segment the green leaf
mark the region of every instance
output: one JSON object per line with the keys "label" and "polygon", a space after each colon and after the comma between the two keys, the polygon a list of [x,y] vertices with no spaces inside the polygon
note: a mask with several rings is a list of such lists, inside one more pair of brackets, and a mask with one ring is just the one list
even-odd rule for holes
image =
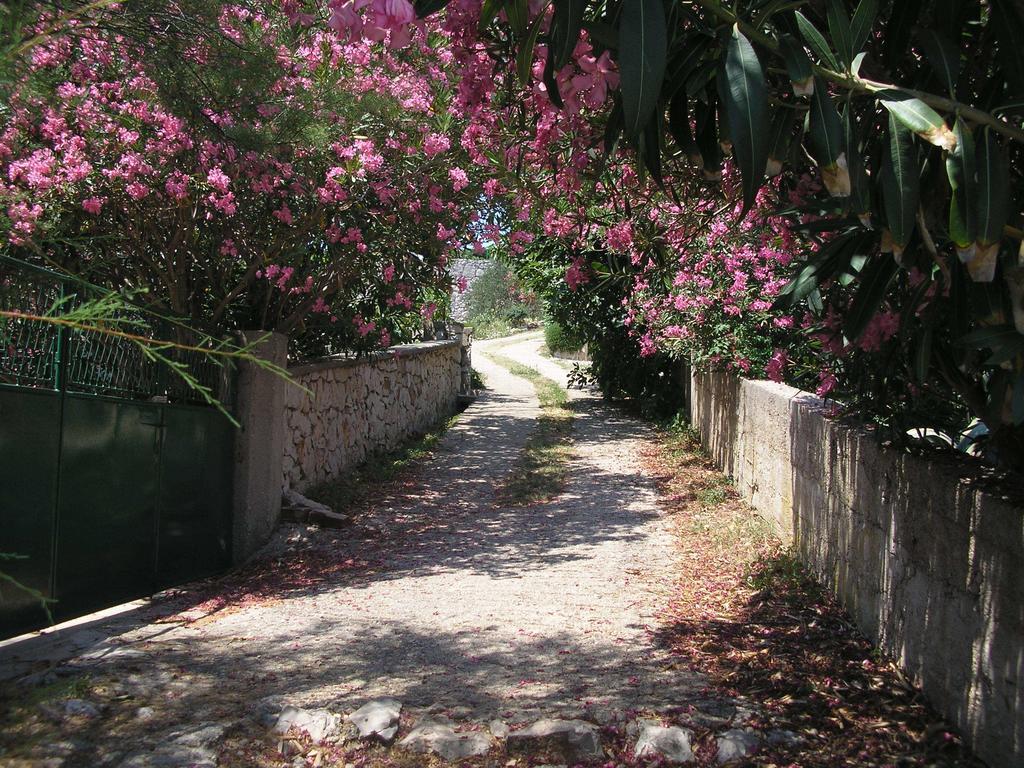
{"label": "green leaf", "polygon": [[876,19],[878,8],[878,0],[861,0],[854,14],[850,27],[851,51],[856,54],[863,50],[870,37],[872,28]]}
{"label": "green leaf", "polygon": [[941,117],[930,107],[919,99],[897,90],[887,89],[875,94],[882,105],[902,124],[931,144],[949,150],[955,146],[955,138]]}
{"label": "green leaf", "polygon": [[617,98],[607,120],[604,138],[604,149],[606,158],[612,156],[617,148],[624,124],[624,120],[622,106],[620,101]]}
{"label": "green leaf", "polygon": [[956,343],[960,346],[972,349],[990,349],[995,351],[1024,342],[1024,336],[1017,332],[1012,325],[1003,324],[980,327],[960,338]]}
{"label": "green leaf", "polygon": [[947,88],[950,95],[955,96],[956,84],[959,78],[960,64],[959,50],[945,36],[935,30],[928,29],[919,31],[918,38],[922,49],[928,62]]}
{"label": "green leaf", "polygon": [[706,101],[705,93],[709,82],[714,78],[718,68],[716,63],[712,61],[707,61],[702,63],[692,71],[686,80],[685,87],[686,92],[690,97],[694,97]]}
{"label": "green leaf", "polygon": [[877,256],[868,263],[861,272],[859,286],[844,319],[844,334],[852,341],[858,340],[871,320],[878,312],[887,294],[890,285],[898,270],[894,259],[884,256]]}
{"label": "green leaf", "polygon": [[655,115],[654,119],[649,120],[638,141],[639,147],[639,155],[644,166],[650,175],[660,187],[665,187],[662,175],[661,152],[661,137],[662,129],[660,115]]}
{"label": "green leaf", "polygon": [[525,35],[529,24],[529,0],[505,0],[503,6],[510,25],[516,37],[521,37]]}
{"label": "green leaf", "polygon": [[975,150],[973,136],[962,119],[958,117],[953,128],[957,143],[956,147],[947,155],[946,162],[947,173],[952,191],[949,214],[949,230],[950,238],[958,248],[965,249],[977,240],[977,186],[975,160]]}
{"label": "green leaf", "polygon": [[813,69],[803,47],[790,35],[784,33],[779,40],[781,53],[794,90],[794,94],[800,96],[809,95],[813,89]]}
{"label": "green leaf", "polygon": [[624,0],[619,25],[619,45],[618,56],[626,135],[632,138],[638,137],[656,108],[664,76],[667,54],[667,34],[663,0]]}
{"label": "green leaf", "polygon": [[525,85],[530,83],[535,49],[540,30],[545,17],[543,9],[533,21],[525,38],[521,42],[516,58],[516,68],[519,79]]}
{"label": "green leaf", "polygon": [[416,13],[418,18],[422,19],[444,8],[451,0],[418,0],[415,4]]}
{"label": "green leaf", "polygon": [[850,72],[857,78],[867,53],[862,51],[854,56],[850,66]]}
{"label": "green leaf", "polygon": [[801,268],[794,279],[781,289],[773,306],[777,309],[789,309],[802,299],[809,296],[822,284],[852,271],[859,272],[863,266],[863,260],[860,256],[860,252],[876,243],[877,237],[874,233],[857,230],[852,230],[838,235],[821,245],[816,253]]}
{"label": "green leaf", "polygon": [[809,115],[809,130],[814,159],[823,167],[829,167],[835,164],[842,152],[842,127],[837,109],[821,78],[815,78],[815,85]]}
{"label": "green leaf", "polygon": [[1002,238],[1009,212],[1010,196],[1010,184],[1007,159],[1000,146],[995,132],[986,127],[977,146],[978,212],[977,220],[978,240],[984,245],[998,243]]}
{"label": "green leaf", "polygon": [[795,110],[783,108],[778,109],[771,126],[768,144],[768,160],[766,173],[773,176],[779,173],[789,153],[793,126],[795,119]]}
{"label": "green leaf", "polygon": [[689,99],[685,91],[681,89],[672,99],[669,110],[669,130],[680,150],[687,155],[698,154],[699,150],[694,139],[690,122]]}
{"label": "green leaf", "polygon": [[483,31],[489,27],[502,9],[502,4],[501,0],[485,0],[482,4],[479,25],[480,30]]}
{"label": "green leaf", "polygon": [[829,32],[838,52],[840,60],[845,64],[851,62],[853,55],[850,26],[850,21],[846,15],[843,5],[842,0],[828,0],[826,9]]}
{"label": "green leaf", "polygon": [[886,221],[894,243],[902,249],[908,243],[914,229],[919,197],[919,169],[917,161],[917,149],[913,141],[913,135],[890,112],[889,119],[889,150],[883,157],[881,180]]}
{"label": "green leaf", "polygon": [[565,106],[560,94],[554,68],[554,52],[549,48],[542,77],[547,93],[553,104],[560,109]]}
{"label": "green leaf", "polygon": [[930,366],[934,333],[934,329],[929,325],[923,327],[918,335],[916,344],[913,353],[913,371],[916,381],[920,383],[926,383],[928,376],[928,371]]}
{"label": "green leaf", "polygon": [[578,41],[582,27],[588,0],[554,0],[554,11],[550,33],[550,43],[555,53],[554,67],[559,70],[567,64]]}
{"label": "green leaf", "polygon": [[721,172],[722,152],[719,140],[716,115],[716,102],[709,98],[708,103],[698,102],[696,110],[697,144],[700,151],[705,177],[713,176]]}
{"label": "green leaf", "polygon": [[865,213],[871,210],[869,181],[861,154],[852,105],[848,102],[842,115],[843,131],[843,145],[847,160],[851,191],[849,201],[850,211],[857,214]]}
{"label": "green leaf", "polygon": [[701,66],[703,57],[706,53],[709,42],[707,37],[700,35],[676,41],[677,50],[669,57],[665,77],[666,89],[664,95],[667,100],[672,99],[677,92],[684,86],[694,72]]}
{"label": "green leaf", "polygon": [[907,54],[909,41],[912,30],[918,26],[918,21],[924,4],[924,0],[900,0],[886,5],[891,9],[885,25],[885,30],[882,38],[884,42],[879,52],[887,68],[894,71],[898,70]]}
{"label": "green leaf", "polygon": [[799,31],[811,49],[826,66],[837,71],[841,69],[838,61],[830,49],[825,39],[813,24],[798,10],[795,15]]}
{"label": "green leaf", "polygon": [[906,334],[909,329],[921,321],[930,324],[934,318],[934,307],[925,301],[928,294],[936,292],[937,287],[936,283],[928,279],[924,279],[914,288],[909,300],[904,298],[900,316],[899,333]]}
{"label": "green leaf", "polygon": [[616,29],[611,25],[607,23],[599,21],[585,21],[582,27],[587,30],[588,34],[593,42],[609,50],[617,50],[619,41]]}
{"label": "green leaf", "polygon": [[985,360],[985,365],[1000,366],[1004,363],[1011,362],[1024,352],[1024,338],[1021,334],[1017,333],[1015,339],[1007,338],[1001,343],[992,347],[992,352]]}
{"label": "green leaf", "polygon": [[1018,5],[1012,0],[990,0],[991,16],[990,26],[995,30],[997,47],[1005,79],[1010,85],[1009,97],[1024,97],[1024,33],[1024,25]]}
{"label": "green leaf", "polygon": [[734,25],[726,50],[723,71],[726,88],[722,89],[725,100],[725,108],[734,157],[741,173],[743,193],[743,214],[750,208],[763,181],[768,157],[768,124],[767,97],[764,76],[760,63],[751,44],[739,30],[738,25]]}

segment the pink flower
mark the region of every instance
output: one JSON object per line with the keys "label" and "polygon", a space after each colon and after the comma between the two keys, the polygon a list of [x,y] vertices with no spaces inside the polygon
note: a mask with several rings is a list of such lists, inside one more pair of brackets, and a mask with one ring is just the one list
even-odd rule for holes
{"label": "pink flower", "polygon": [[146,197],[150,192],[150,188],[143,184],[137,181],[134,181],[126,186],[126,193],[134,200],[140,200]]}
{"label": "pink flower", "polygon": [[353,323],[354,323],[360,336],[365,338],[366,336],[376,328],[376,324],[371,321],[364,321],[363,317],[358,313],[353,319]]}
{"label": "pink flower", "polygon": [[363,33],[363,20],[357,11],[368,4],[368,0],[355,0],[355,2],[339,2],[334,0],[330,3],[331,13],[328,25],[337,35],[341,42],[354,42],[360,39]]}
{"label": "pink flower", "polygon": [[231,179],[225,174],[221,168],[215,167],[208,172],[207,177],[207,181],[214,189],[223,194],[228,192]]}
{"label": "pink flower", "polygon": [[177,171],[167,180],[164,186],[167,193],[171,198],[178,200],[182,200],[188,197],[188,190],[189,178]]}
{"label": "pink flower", "polygon": [[99,214],[105,201],[105,198],[97,197],[91,197],[83,200],[82,203],[82,208],[87,212],[94,215]]}
{"label": "pink flower", "polygon": [[605,243],[610,250],[620,253],[625,253],[633,247],[633,231],[631,221],[625,220],[608,228],[605,237]]}
{"label": "pink flower", "polygon": [[585,271],[582,260],[577,258],[566,271],[565,276],[566,283],[571,291],[575,291],[580,286],[590,281],[589,275]]}
{"label": "pink flower", "polygon": [[783,375],[785,368],[789,361],[786,351],[782,349],[776,349],[766,365],[766,374],[770,380],[777,382],[783,382],[784,378]]}
{"label": "pink flower", "polygon": [[598,59],[588,55],[581,56],[578,61],[578,65],[582,73],[572,78],[572,86],[575,91],[582,92],[584,104],[593,109],[600,108],[607,98],[607,91],[609,87],[613,89],[617,88],[619,84],[619,75],[614,69],[609,53],[605,50]]}
{"label": "pink flower", "polygon": [[430,133],[424,138],[423,145],[424,152],[429,158],[447,151],[450,147],[450,140],[445,135],[434,133]]}
{"label": "pink flower", "polygon": [[416,15],[412,4],[406,0],[372,0],[370,4],[369,18],[363,29],[363,37],[376,42],[381,42],[385,39],[386,33],[390,32],[389,47],[394,48],[399,48],[407,46],[411,39],[411,24],[415,21]]}
{"label": "pink flower", "polygon": [[837,378],[830,371],[824,370],[819,373],[819,385],[816,390],[817,397],[825,397],[833,390],[838,383]]}
{"label": "pink flower", "polygon": [[458,192],[465,188],[469,185],[469,179],[467,174],[463,169],[455,167],[449,170],[449,176],[453,183],[453,187],[454,191]]}
{"label": "pink flower", "polygon": [[484,182],[483,187],[484,193],[487,197],[492,198],[494,197],[502,191],[502,186],[497,179],[489,179]]}
{"label": "pink flower", "polygon": [[899,329],[900,317],[897,313],[887,311],[877,313],[869,322],[858,342],[858,346],[865,351],[871,352],[879,350],[883,344],[893,337]]}
{"label": "pink flower", "polygon": [[640,353],[641,357],[649,357],[655,354],[657,350],[655,340],[649,333],[645,333],[640,340]]}
{"label": "pink flower", "polygon": [[43,210],[42,206],[38,204],[30,205],[24,202],[17,202],[8,208],[7,213],[13,224],[8,237],[12,245],[22,245],[26,243],[28,238],[35,232],[37,220],[41,217]]}
{"label": "pink flower", "polygon": [[273,211],[272,215],[284,224],[289,225],[293,224],[293,217],[289,207],[286,203],[283,203],[280,209]]}

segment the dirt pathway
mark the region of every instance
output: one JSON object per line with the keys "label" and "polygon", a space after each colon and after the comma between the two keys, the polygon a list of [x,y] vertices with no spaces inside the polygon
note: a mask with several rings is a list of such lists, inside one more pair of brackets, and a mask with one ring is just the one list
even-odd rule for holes
{"label": "dirt pathway", "polygon": [[[640,450],[651,437],[647,427],[608,408],[592,395],[575,392],[574,455],[566,491],[546,504],[508,509],[495,502],[495,490],[516,459],[539,409],[533,387],[488,359],[495,342],[481,342],[474,348],[474,362],[490,389],[460,417],[411,486],[394,489],[375,506],[374,517],[387,523],[384,537],[293,533],[292,554],[254,566],[222,589],[228,596],[220,600],[202,589],[95,624],[0,649],[0,670],[51,684],[88,673],[87,702],[97,705],[84,730],[61,725],[65,743],[55,744],[45,730],[18,765],[126,765],[162,765],[154,755],[173,739],[206,729],[235,745],[266,740],[260,718],[286,704],[344,713],[382,695],[400,699],[408,713],[438,712],[479,725],[498,718],[514,726],[545,717],[583,718],[600,723],[628,720],[632,713],[688,712],[724,728],[745,717],[743,707],[708,697],[702,677],[678,668],[652,643],[649,624],[675,573],[670,525],[657,508],[655,485],[641,470]],[[500,352],[563,381],[567,367],[538,355],[539,338],[527,336]]]}

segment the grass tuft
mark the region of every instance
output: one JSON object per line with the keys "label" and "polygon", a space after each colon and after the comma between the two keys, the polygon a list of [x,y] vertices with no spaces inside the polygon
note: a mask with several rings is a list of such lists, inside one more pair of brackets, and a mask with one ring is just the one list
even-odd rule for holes
{"label": "grass tuft", "polygon": [[568,465],[572,455],[571,440],[573,414],[569,402],[567,391],[557,382],[542,375],[535,369],[496,353],[492,359],[515,375],[530,381],[536,390],[541,408],[536,428],[527,440],[519,459],[499,491],[499,498],[510,506],[524,506],[549,500],[559,494],[565,486],[568,475]]}

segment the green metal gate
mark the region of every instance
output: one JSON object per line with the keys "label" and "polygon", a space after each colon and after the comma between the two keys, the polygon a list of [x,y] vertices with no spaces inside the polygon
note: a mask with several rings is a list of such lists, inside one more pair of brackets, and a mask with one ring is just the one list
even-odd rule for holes
{"label": "green metal gate", "polygon": [[[1,572],[52,600],[51,611],[59,621],[224,569],[230,561],[233,424],[165,364],[150,358],[130,339],[24,317],[43,314],[60,300],[64,311],[90,297],[90,289],[54,273],[0,257],[0,309],[22,313],[22,317],[0,317],[0,554]],[[0,580],[0,637],[43,625],[47,618],[37,599],[5,580]],[[233,387],[230,372],[201,355],[171,349],[163,351],[230,408]],[[134,334],[165,338],[141,312],[128,317],[121,309],[119,320]]]}

